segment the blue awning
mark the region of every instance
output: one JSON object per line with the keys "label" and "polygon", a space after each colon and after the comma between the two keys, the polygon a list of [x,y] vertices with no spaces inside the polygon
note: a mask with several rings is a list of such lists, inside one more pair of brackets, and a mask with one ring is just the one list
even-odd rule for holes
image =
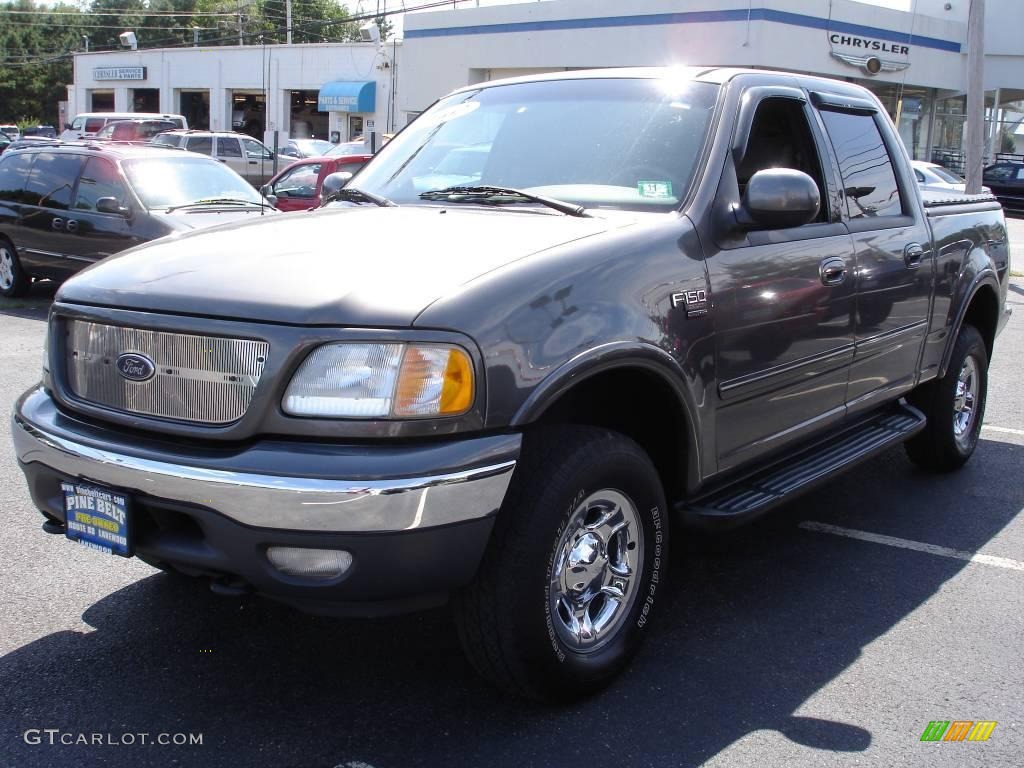
{"label": "blue awning", "polygon": [[366,82],[335,81],[326,84],[320,89],[318,97],[318,110],[322,112],[338,112],[371,113],[375,111],[375,81]]}

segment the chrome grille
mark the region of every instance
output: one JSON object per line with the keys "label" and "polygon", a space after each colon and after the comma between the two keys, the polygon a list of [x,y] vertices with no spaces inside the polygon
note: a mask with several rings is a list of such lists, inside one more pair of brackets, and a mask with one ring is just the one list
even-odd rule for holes
{"label": "chrome grille", "polygon": [[[246,412],[263,370],[269,348],[268,342],[165,332],[108,325],[70,319],[66,323],[66,366],[69,388],[77,397],[92,403],[127,412],[209,424],[223,424],[237,420]],[[117,358],[124,353],[143,354],[155,364],[155,375],[145,381],[130,381],[118,371]]]}

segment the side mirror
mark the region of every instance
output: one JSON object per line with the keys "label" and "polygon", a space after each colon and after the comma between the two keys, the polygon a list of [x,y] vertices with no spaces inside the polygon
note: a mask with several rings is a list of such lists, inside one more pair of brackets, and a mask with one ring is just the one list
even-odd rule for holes
{"label": "side mirror", "polygon": [[760,170],[752,176],[747,185],[740,208],[737,212],[737,222],[745,229],[765,228],[774,229],[800,226],[815,220],[820,209],[820,194],[817,184],[810,176],[798,170],[786,168]]}
{"label": "side mirror", "polygon": [[321,190],[321,198],[326,198],[343,188],[353,176],[352,172],[343,171],[330,174],[324,178]]}
{"label": "side mirror", "polygon": [[264,197],[272,207],[276,208],[278,204],[278,197],[273,194],[268,194]]}
{"label": "side mirror", "polygon": [[64,130],[72,130],[72,126],[71,123],[65,123],[64,126]]}
{"label": "side mirror", "polygon": [[259,192],[265,197],[273,194],[273,187],[269,184],[264,184],[259,188]]}
{"label": "side mirror", "polygon": [[97,212],[102,213],[118,215],[128,218],[131,213],[130,208],[121,205],[119,201],[113,197],[104,197],[98,199],[95,204]]}

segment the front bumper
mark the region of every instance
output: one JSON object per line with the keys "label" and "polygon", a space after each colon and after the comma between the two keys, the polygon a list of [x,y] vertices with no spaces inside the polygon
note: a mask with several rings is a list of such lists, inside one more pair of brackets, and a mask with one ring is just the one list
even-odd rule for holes
{"label": "front bumper", "polygon": [[[435,601],[473,578],[515,466],[521,440],[520,435],[500,435],[397,446],[345,445],[267,439],[230,447],[142,437],[122,429],[88,423],[60,410],[46,392],[37,388],[21,396],[12,422],[16,452],[36,505],[51,521],[65,522],[60,481],[81,480],[125,491],[131,498],[135,551],[143,560],[261,593],[315,611],[373,614]],[[268,546],[342,548],[353,554],[353,566],[334,582],[313,582],[280,573],[265,556]]]}

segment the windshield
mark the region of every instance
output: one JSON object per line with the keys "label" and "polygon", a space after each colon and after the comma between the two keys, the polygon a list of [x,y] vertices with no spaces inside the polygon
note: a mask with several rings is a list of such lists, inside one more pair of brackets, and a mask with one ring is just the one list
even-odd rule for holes
{"label": "windshield", "polygon": [[325,156],[337,156],[360,155],[368,153],[368,146],[362,142],[347,142],[331,146],[333,147],[324,153]]}
{"label": "windshield", "polygon": [[209,158],[176,155],[167,157],[130,160],[124,163],[126,176],[145,206],[150,209],[186,205],[191,203],[222,198],[245,200],[258,204],[264,204],[262,197],[255,189],[228,167]]}
{"label": "windshield", "polygon": [[330,142],[323,140],[307,139],[305,140],[295,140],[294,143],[301,154],[306,157],[322,156],[335,147]]}
{"label": "windshield", "polygon": [[486,88],[444,98],[386,145],[357,178],[357,187],[403,204],[421,203],[420,194],[449,187],[490,185],[513,188],[593,208],[665,211],[675,209],[686,195],[707,133],[719,88],[712,84],[656,79],[607,78],[532,82]]}

